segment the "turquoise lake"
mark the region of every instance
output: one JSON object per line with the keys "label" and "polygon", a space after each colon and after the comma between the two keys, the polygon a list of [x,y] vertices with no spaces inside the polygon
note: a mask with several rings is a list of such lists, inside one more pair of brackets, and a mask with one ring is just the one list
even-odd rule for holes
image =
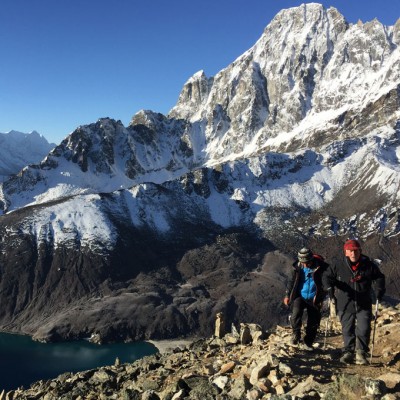
{"label": "turquoise lake", "polygon": [[123,343],[103,345],[97,345],[84,340],[72,342],[52,343],[45,344],[33,341],[27,336],[7,334],[0,334],[0,393],[3,389],[7,391],[22,386],[29,389],[30,384],[38,380],[52,379],[65,372],[76,372],[107,365],[113,365],[117,356],[122,363],[132,362],[143,357],[157,352],[156,347],[150,343],[144,342]]}

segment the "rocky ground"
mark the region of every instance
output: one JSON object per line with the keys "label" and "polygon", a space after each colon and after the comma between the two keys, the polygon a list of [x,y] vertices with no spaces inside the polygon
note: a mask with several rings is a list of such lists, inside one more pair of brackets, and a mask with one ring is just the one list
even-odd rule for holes
{"label": "rocky ground", "polygon": [[[235,329],[224,335],[219,334],[207,339],[201,339],[179,347],[167,349],[164,342],[161,347],[164,351],[131,363],[121,364],[116,360],[115,365],[103,367],[75,374],[66,373],[53,380],[36,382],[28,390],[23,388],[0,395],[0,400],[29,399],[57,400],[62,399],[88,400],[101,399],[145,399],[149,400],[168,399],[270,399],[331,399],[380,399],[387,400],[400,399],[400,306],[380,305],[371,365],[364,366],[342,364],[339,360],[341,342],[340,327],[335,317],[323,318],[319,337],[313,351],[306,351],[300,346],[290,346],[289,341],[291,332],[289,327],[277,326],[272,332],[263,332],[257,324],[241,324],[239,332]],[[328,334],[324,335],[326,327]]]}

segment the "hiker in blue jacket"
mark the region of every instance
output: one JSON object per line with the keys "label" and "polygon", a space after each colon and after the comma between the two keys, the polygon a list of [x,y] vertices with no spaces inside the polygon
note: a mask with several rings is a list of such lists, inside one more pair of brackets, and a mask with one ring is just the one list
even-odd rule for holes
{"label": "hiker in blue jacket", "polygon": [[290,305],[292,310],[291,323],[293,334],[291,341],[292,346],[300,343],[301,336],[302,318],[305,309],[307,312],[307,324],[305,330],[305,334],[302,345],[303,349],[311,351],[315,339],[317,334],[321,319],[321,309],[322,303],[325,297],[325,293],[322,287],[322,274],[328,266],[321,256],[312,253],[311,249],[303,248],[298,252],[298,258],[293,264],[293,270],[291,278],[288,282],[286,289],[286,294],[283,301],[286,306]]}

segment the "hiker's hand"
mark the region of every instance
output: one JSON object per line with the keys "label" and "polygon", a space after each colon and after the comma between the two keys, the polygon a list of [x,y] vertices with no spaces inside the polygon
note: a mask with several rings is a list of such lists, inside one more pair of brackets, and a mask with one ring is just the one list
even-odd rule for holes
{"label": "hiker's hand", "polygon": [[328,287],[330,288],[326,289],[326,293],[327,292],[330,299],[331,299],[335,297],[335,292],[334,287]]}
{"label": "hiker's hand", "polygon": [[283,300],[283,303],[287,306],[289,306],[289,301],[290,301],[289,297],[285,297]]}

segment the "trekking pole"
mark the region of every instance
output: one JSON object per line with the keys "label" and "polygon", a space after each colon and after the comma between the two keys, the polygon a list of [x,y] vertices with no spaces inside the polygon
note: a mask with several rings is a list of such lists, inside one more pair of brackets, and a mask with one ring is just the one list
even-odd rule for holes
{"label": "trekking pole", "polygon": [[326,324],[325,331],[324,340],[323,349],[325,349],[326,345],[327,336],[329,321],[330,323],[330,314],[331,302],[331,298],[329,298],[328,305],[328,316],[326,320]]}
{"label": "trekking pole", "polygon": [[375,312],[374,319],[373,333],[372,342],[371,351],[370,360],[370,364],[372,364],[373,351],[374,347],[375,338],[376,324],[377,320],[378,312],[379,301],[377,299],[376,302]]}

